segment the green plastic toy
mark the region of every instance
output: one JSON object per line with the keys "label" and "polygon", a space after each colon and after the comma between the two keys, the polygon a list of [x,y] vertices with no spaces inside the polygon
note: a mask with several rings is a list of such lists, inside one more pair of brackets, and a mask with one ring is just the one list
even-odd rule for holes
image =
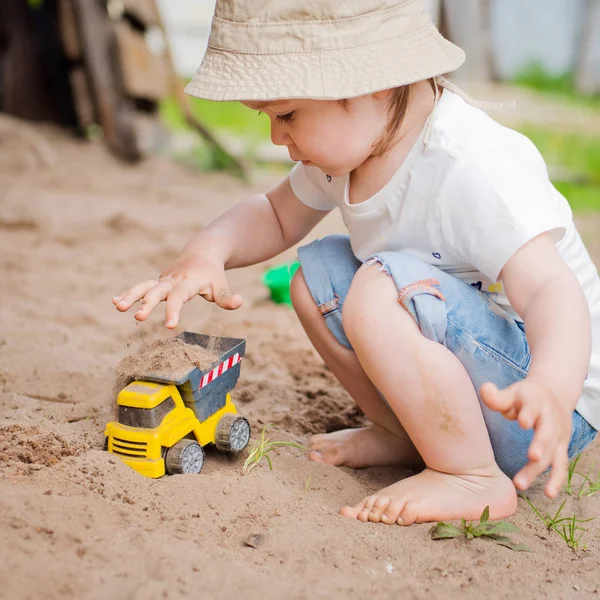
{"label": "green plastic toy", "polygon": [[261,281],[270,291],[271,299],[275,302],[280,304],[284,303],[291,306],[290,289],[291,280],[299,267],[299,262],[297,262],[283,264],[269,269],[262,275]]}

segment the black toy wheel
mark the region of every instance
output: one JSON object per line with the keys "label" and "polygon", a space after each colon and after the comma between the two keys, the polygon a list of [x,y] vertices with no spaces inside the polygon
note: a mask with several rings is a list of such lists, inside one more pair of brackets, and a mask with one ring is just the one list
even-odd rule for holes
{"label": "black toy wheel", "polygon": [[217,426],[215,437],[215,445],[220,450],[237,454],[243,451],[247,446],[249,442],[251,433],[250,425],[246,418],[235,414],[228,413],[221,418]]}
{"label": "black toy wheel", "polygon": [[167,450],[165,461],[166,472],[171,475],[176,474],[196,474],[201,472],[204,462],[204,451],[198,442],[187,439],[182,439]]}

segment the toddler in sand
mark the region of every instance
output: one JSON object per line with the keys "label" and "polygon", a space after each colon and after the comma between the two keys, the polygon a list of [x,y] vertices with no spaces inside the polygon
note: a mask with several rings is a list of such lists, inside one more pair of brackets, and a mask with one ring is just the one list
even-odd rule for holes
{"label": "toddler in sand", "polygon": [[299,248],[300,267],[291,285],[294,308],[316,350],[373,424],[311,438],[309,459],[357,468],[397,463],[420,468],[420,472],[340,510],[342,514],[365,521],[407,525],[418,522],[478,517],[487,504],[493,519],[514,514],[517,504],[516,488],[527,489],[540,473],[552,468],[545,490],[550,498],[559,493],[569,461],[593,441],[600,426],[600,280],[573,223],[569,204],[551,185],[543,159],[529,139],[492,121],[471,99],[440,76],[461,66],[465,53],[439,35],[419,0],[218,0],[206,57],[187,89],[191,95],[214,100],[238,100],[270,118],[272,143],[286,146],[296,166],[279,185],[236,206],[198,233],[171,267],[156,280],[142,282],[113,300],[120,312],[142,300],[135,317],[143,322],[160,301],[166,301],[166,327],[177,327],[181,306],[198,294],[226,309],[238,309],[243,299],[229,291],[224,271],[268,260],[302,240],[329,211],[339,208],[350,235],[329,236]]}

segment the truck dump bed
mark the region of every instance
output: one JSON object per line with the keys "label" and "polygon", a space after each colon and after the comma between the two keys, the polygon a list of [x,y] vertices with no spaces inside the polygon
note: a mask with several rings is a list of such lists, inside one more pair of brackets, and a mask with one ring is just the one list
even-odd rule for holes
{"label": "truck dump bed", "polygon": [[176,384],[181,394],[185,405],[192,409],[201,423],[203,421],[225,405],[227,393],[235,387],[241,368],[241,360],[245,351],[245,340],[241,339],[211,336],[189,332],[184,332],[176,336],[187,344],[217,351],[217,356],[210,366],[202,369],[195,367],[183,376],[174,377],[169,372],[157,372],[143,378],[152,382]]}

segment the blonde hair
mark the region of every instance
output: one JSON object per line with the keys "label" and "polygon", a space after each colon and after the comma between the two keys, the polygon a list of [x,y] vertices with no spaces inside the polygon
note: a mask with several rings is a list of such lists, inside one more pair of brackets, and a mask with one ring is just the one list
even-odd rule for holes
{"label": "blonde hair", "polygon": [[[375,149],[374,156],[380,156],[390,149],[399,130],[406,114],[409,102],[411,85],[406,85],[393,88],[389,97],[387,106],[388,120],[386,133],[382,137],[374,146]],[[427,80],[435,93],[437,84],[433,78]],[[339,100],[343,107],[347,109],[349,100]]]}

